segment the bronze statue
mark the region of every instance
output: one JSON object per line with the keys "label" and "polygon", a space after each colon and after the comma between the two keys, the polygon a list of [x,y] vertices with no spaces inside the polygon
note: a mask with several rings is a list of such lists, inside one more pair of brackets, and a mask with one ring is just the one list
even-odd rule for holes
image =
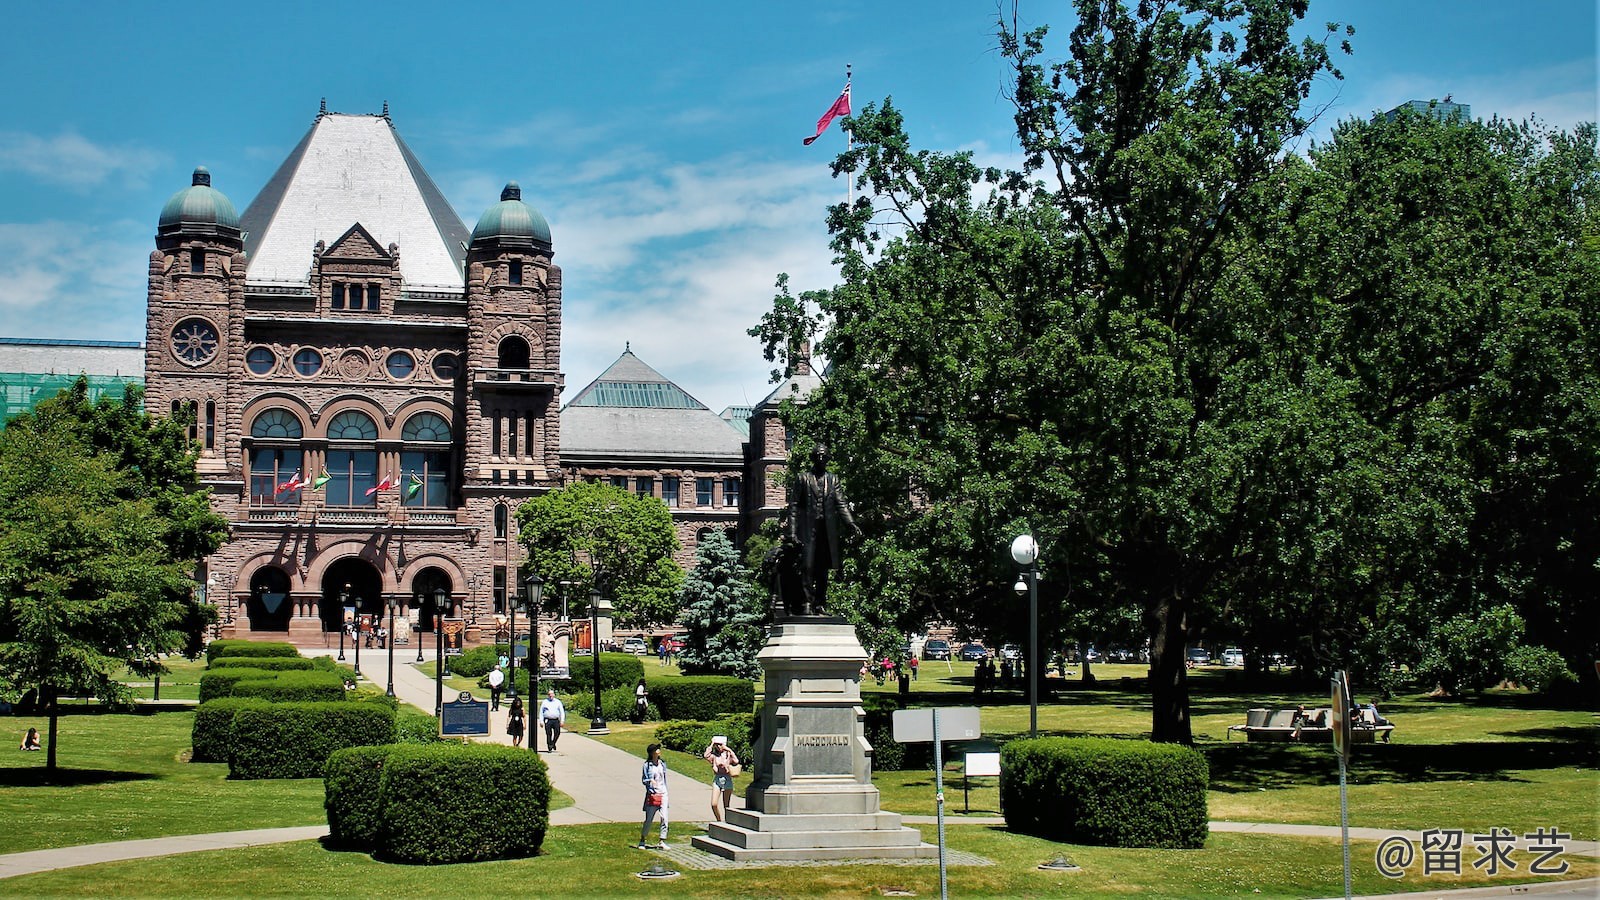
{"label": "bronze statue", "polygon": [[823,614],[829,573],[842,565],[840,528],[845,527],[856,536],[861,533],[855,522],[838,477],[826,471],[827,453],[825,448],[819,447],[812,452],[810,471],[799,476],[790,492],[784,554],[786,558],[780,562],[779,571],[786,569],[798,576],[788,580],[790,584],[798,580],[798,591],[779,591],[789,614],[804,616]]}

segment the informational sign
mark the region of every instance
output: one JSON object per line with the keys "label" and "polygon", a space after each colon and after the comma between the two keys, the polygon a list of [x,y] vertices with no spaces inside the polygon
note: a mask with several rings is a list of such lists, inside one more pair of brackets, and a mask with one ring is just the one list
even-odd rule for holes
{"label": "informational sign", "polygon": [[964,755],[965,763],[965,774],[969,776],[999,776],[1001,773],[999,752],[970,752]]}
{"label": "informational sign", "polygon": [[459,618],[445,618],[442,622],[443,645],[446,656],[459,656],[463,651],[463,642],[466,620]]}
{"label": "informational sign", "polygon": [[524,633],[513,636],[511,656],[515,659],[527,659],[532,635]]}
{"label": "informational sign", "polygon": [[469,692],[461,692],[456,700],[444,702],[441,719],[441,733],[445,735],[487,735],[489,731],[489,703],[475,699]]}
{"label": "informational sign", "polygon": [[[978,707],[937,708],[939,716],[939,738],[941,742],[971,740],[982,736]],[[922,742],[932,742],[934,731],[933,723],[934,707],[894,711],[892,723],[894,740],[901,743]]]}
{"label": "informational sign", "polygon": [[1347,756],[1352,741],[1351,700],[1347,677],[1345,671],[1339,671],[1332,676],[1330,686],[1331,718],[1333,742],[1336,753],[1342,757]]}

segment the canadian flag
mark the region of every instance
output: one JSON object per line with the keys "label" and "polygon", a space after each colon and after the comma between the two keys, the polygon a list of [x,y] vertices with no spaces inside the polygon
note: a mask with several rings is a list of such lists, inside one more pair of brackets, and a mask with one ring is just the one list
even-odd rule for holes
{"label": "canadian flag", "polygon": [[392,472],[376,485],[365,492],[365,496],[371,496],[379,491],[388,490],[395,488],[398,482]]}
{"label": "canadian flag", "polygon": [[283,493],[299,490],[305,486],[306,482],[298,469],[296,472],[286,481],[280,484],[276,488],[275,493]]}
{"label": "canadian flag", "polygon": [[825,131],[835,117],[851,114],[851,88],[849,80],[840,95],[818,121],[815,134],[810,137],[803,139],[803,144],[809,146]]}

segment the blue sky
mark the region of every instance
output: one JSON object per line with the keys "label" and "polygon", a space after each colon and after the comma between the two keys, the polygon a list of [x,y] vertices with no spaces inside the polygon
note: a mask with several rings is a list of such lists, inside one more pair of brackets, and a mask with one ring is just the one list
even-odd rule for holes
{"label": "blue sky", "polygon": [[[856,106],[892,95],[919,147],[972,150],[983,162],[1005,165],[1015,158],[1002,63],[995,49],[993,0],[776,4],[619,3],[559,4],[275,3],[227,9],[124,3],[16,4],[8,11],[0,52],[0,336],[143,340],[146,263],[160,206],[203,163],[241,212],[312,123],[321,97],[336,112],[375,113],[388,101],[394,123],[470,228],[510,178],[549,220],[567,283],[563,365],[572,395],[631,344],[636,353],[715,410],[764,397],[769,367],[745,331],[768,307],[776,273],[788,271],[797,290],[832,284],[823,208],[844,194],[826,166],[844,142],[836,128],[810,148],[800,144],[842,86],[845,63],[854,64]],[[1480,116],[1539,117],[1560,128],[1596,119],[1597,26],[1594,0],[1532,2],[1326,0],[1312,3],[1310,22],[1338,19],[1356,25],[1355,54],[1340,61],[1346,80],[1320,82],[1311,102],[1329,106],[1324,123],[1449,93]],[[1072,25],[1070,4],[1023,1],[1020,16],[1064,36]]]}

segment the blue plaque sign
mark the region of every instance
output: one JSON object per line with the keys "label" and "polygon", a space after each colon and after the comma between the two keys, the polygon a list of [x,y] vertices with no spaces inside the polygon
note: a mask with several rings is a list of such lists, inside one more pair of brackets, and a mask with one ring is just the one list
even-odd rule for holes
{"label": "blue plaque sign", "polygon": [[489,703],[477,700],[468,692],[461,692],[457,700],[444,702],[441,720],[441,733],[445,735],[487,735],[489,731]]}

